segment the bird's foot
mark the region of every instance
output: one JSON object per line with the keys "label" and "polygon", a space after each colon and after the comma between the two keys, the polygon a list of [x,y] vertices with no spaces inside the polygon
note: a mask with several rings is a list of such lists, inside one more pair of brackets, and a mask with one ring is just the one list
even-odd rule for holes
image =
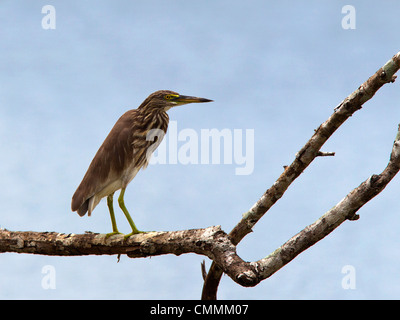
{"label": "bird's foot", "polygon": [[118,231],[114,231],[110,233],[107,233],[106,235],[106,239],[107,239],[112,236],[114,235],[121,234],[122,234],[122,233]]}
{"label": "bird's foot", "polygon": [[140,231],[136,229],[137,230],[135,230],[128,234],[124,235],[124,240],[127,240],[130,236],[135,234],[146,233],[146,231]]}

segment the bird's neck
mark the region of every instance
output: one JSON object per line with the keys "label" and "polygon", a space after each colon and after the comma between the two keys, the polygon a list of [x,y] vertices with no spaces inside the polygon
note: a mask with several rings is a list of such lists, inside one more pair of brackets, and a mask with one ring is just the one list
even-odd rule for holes
{"label": "bird's neck", "polygon": [[165,133],[167,130],[169,121],[169,117],[165,110],[161,108],[153,108],[145,110],[143,109],[138,109],[139,113],[140,111],[141,117],[143,122],[142,123],[146,125],[147,129],[160,129],[164,131]]}

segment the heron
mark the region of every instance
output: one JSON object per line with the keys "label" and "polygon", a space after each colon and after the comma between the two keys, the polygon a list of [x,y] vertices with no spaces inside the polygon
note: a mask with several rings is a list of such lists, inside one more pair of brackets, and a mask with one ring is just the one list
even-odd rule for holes
{"label": "heron", "polygon": [[107,197],[107,204],[111,219],[112,227],[112,233],[105,234],[107,238],[120,233],[117,227],[113,204],[113,197],[116,190],[121,190],[118,199],[119,206],[133,231],[125,235],[125,239],[134,234],[143,233],[138,230],[125,205],[124,198],[126,188],[141,168],[145,169],[149,162],[151,155],[161,142],[167,130],[169,122],[168,110],[173,107],[191,103],[201,103],[214,101],[209,99],[183,95],[169,90],[159,90],[149,95],[138,108],[127,111],[117,121],[100,147],[91,162],[87,171],[72,198],[71,207],[73,212],[77,211],[80,216],[84,216],[87,212],[89,217],[102,198]]}

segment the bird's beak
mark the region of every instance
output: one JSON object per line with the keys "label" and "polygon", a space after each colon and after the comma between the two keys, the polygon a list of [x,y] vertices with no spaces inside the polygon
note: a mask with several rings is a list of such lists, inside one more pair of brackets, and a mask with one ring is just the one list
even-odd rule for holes
{"label": "bird's beak", "polygon": [[179,104],[196,103],[210,102],[214,101],[209,99],[196,97],[182,95],[178,95],[180,96],[173,100],[173,101],[178,103]]}

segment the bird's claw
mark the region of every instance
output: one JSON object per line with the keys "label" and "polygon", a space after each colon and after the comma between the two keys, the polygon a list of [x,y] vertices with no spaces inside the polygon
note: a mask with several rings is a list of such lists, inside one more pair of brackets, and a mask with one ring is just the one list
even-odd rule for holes
{"label": "bird's claw", "polygon": [[134,230],[134,231],[131,232],[131,233],[124,235],[124,240],[126,240],[131,236],[135,234],[146,233],[145,231]]}
{"label": "bird's claw", "polygon": [[112,236],[114,235],[121,234],[122,234],[122,233],[118,231],[114,231],[110,233],[107,233],[105,237],[107,239]]}
{"label": "bird's claw", "polygon": [[[130,233],[124,235],[124,240],[126,240],[131,236],[135,234],[146,233],[145,231],[144,231],[135,230]],[[105,237],[107,239],[112,236],[115,235],[117,235],[122,234],[120,235],[124,234],[118,231],[114,231],[110,233],[107,233]]]}

